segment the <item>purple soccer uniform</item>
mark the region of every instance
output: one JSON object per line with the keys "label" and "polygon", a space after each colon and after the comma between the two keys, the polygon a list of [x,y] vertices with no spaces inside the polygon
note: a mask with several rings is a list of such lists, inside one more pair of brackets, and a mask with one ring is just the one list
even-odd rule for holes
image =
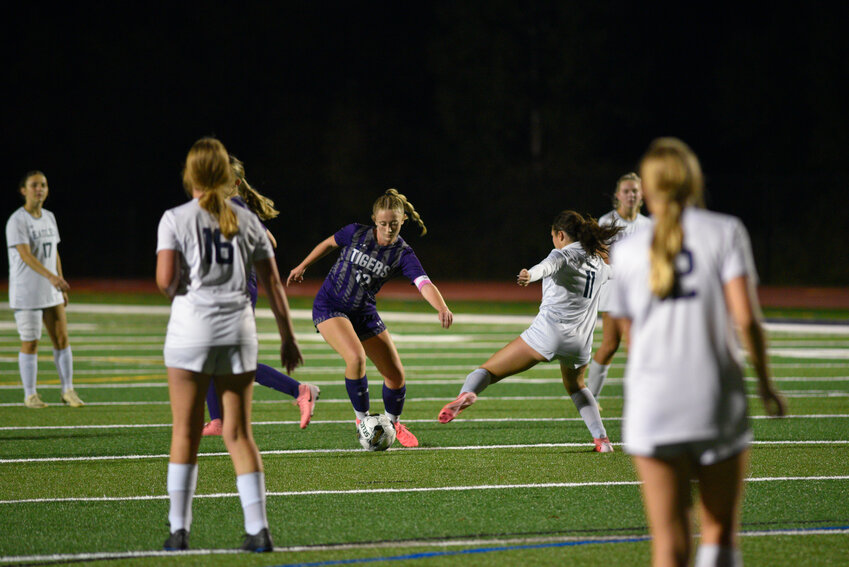
{"label": "purple soccer uniform", "polygon": [[334,317],[345,317],[350,320],[361,341],[381,333],[386,328],[376,311],[376,295],[386,281],[401,273],[414,284],[427,276],[412,248],[399,236],[395,242],[386,246],[378,245],[373,226],[355,223],[346,226],[335,233],[334,239],[342,249],[336,262],[328,274],[315,298],[313,309],[313,321],[315,325]]}

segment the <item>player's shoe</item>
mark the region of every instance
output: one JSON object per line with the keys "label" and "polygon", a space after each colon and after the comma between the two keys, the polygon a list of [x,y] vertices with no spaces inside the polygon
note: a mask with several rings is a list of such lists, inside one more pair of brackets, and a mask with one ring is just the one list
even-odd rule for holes
{"label": "player's shoe", "polygon": [[399,421],[394,424],[396,434],[396,438],[403,447],[417,447],[419,444],[418,440],[412,432],[410,432],[408,428]]}
{"label": "player's shoe", "polygon": [[188,550],[189,546],[188,542],[189,538],[189,532],[185,529],[180,529],[170,534],[170,535],[163,545],[165,551],[175,551]]}
{"label": "player's shoe", "polygon": [[43,401],[38,393],[35,393],[26,397],[24,403],[25,407],[33,409],[40,409],[49,406]]}
{"label": "player's shoe", "polygon": [[299,408],[300,412],[300,428],[305,429],[309,424],[314,411],[316,401],[319,400],[320,388],[314,385],[303,383],[299,385],[299,394],[295,401]]}
{"label": "player's shoe", "polygon": [[611,453],[615,451],[608,437],[604,437],[602,438],[594,438],[594,442],[595,446],[594,451],[602,453]]}
{"label": "player's shoe", "polygon": [[214,419],[204,425],[202,432],[202,436],[221,436],[223,432],[222,421],[221,419]]}
{"label": "player's shoe", "polygon": [[254,535],[246,534],[245,535],[244,541],[240,549],[244,551],[255,552],[269,552],[273,551],[273,543],[268,528],[263,528],[260,532]]}
{"label": "player's shoe", "polygon": [[451,421],[463,410],[475,403],[477,396],[474,392],[463,392],[455,400],[445,405],[438,415],[438,421],[441,423],[447,423]]}
{"label": "player's shoe", "polygon": [[61,401],[65,404],[73,408],[81,407],[85,405],[73,389],[65,391],[61,395]]}

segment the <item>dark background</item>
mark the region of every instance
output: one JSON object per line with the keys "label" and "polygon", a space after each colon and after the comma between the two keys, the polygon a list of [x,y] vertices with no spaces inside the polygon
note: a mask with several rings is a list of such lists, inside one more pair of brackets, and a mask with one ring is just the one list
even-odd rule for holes
{"label": "dark background", "polygon": [[[379,3],[367,2],[193,3],[65,3],[59,7],[31,2],[11,9],[3,16],[2,205],[4,219],[20,204],[16,187],[25,171],[38,168],[47,174],[51,192],[45,207],[55,212],[63,239],[61,252],[68,281],[84,277],[153,277],[156,226],[163,211],[184,201],[179,172],[188,149],[199,136],[214,135],[245,162],[250,182],[275,200],[283,214],[267,224],[279,241],[279,266],[285,274],[318,242],[349,221],[369,222],[372,201],[388,187],[396,187],[414,203],[430,230],[423,239],[411,225],[403,233],[435,280],[506,279],[542,258],[550,248],[549,223],[565,207],[599,216],[609,210],[615,179],[632,169],[655,136],[678,135],[698,153],[707,177],[708,207],[741,216],[750,230],[763,284],[846,285],[849,281],[849,220],[845,205],[849,147],[847,10],[816,3],[785,5],[666,4],[492,0],[485,2]],[[323,278],[326,264],[308,274]]]}

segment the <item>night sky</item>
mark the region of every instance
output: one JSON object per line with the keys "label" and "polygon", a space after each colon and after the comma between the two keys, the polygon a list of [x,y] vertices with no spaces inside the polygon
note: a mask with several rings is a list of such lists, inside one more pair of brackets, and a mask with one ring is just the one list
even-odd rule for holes
{"label": "night sky", "polygon": [[[245,162],[250,183],[275,200],[283,214],[267,224],[279,241],[278,263],[284,275],[319,241],[350,221],[369,222],[372,201],[388,187],[396,187],[414,203],[430,230],[422,239],[411,225],[403,231],[434,280],[486,279],[510,280],[519,269],[537,263],[550,249],[549,224],[558,211],[569,208],[599,216],[608,211],[615,178],[633,169],[652,138],[673,134],[685,140],[699,155],[707,178],[709,207],[741,216],[750,229],[762,282],[776,284],[849,285],[849,221],[842,184],[849,180],[849,47],[846,8],[825,8],[823,3],[774,7],[705,3],[646,8],[643,3],[496,1],[485,2],[361,3],[314,2],[224,3],[24,3],[3,15],[2,185],[7,188],[0,212],[6,219],[19,204],[18,179],[31,168],[46,172],[51,192],[45,206],[56,214],[63,240],[60,251],[68,280],[86,277],[153,277],[156,226],[163,211],[186,200],[179,177],[186,152],[197,138],[213,134]],[[307,274],[322,278],[330,265],[327,260]]]}

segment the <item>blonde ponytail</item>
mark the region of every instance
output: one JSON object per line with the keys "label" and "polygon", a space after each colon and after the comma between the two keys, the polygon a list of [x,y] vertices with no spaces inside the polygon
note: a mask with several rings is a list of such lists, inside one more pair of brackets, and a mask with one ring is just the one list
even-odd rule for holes
{"label": "blonde ponytail", "polygon": [[230,155],[230,164],[235,178],[239,180],[238,193],[252,211],[262,220],[267,220],[275,218],[279,215],[279,211],[274,208],[274,201],[261,194],[250,185],[247,181],[243,162],[234,156]]}
{"label": "blonde ponytail", "polygon": [[390,188],[380,197],[374,202],[373,209],[373,214],[375,214],[380,210],[401,210],[421,228],[421,236],[427,235],[427,229],[419,214],[403,194],[398,193],[397,189]]}
{"label": "blonde ponytail", "polygon": [[209,137],[205,137],[194,143],[187,156],[183,174],[183,181],[187,191],[194,189],[203,192],[198,201],[200,206],[214,216],[219,222],[221,234],[229,239],[239,231],[238,220],[235,213],[226,202],[226,197],[234,183],[234,179],[226,149],[219,140]]}
{"label": "blonde ponytail", "polygon": [[683,247],[684,235],[681,219],[685,207],[689,205],[702,205],[703,179],[700,165],[696,156],[684,142],[675,138],[660,138],[653,142],[642,159],[640,167],[644,192],[651,193],[657,204],[652,212],[655,219],[654,232],[650,250],[650,266],[649,283],[652,293],[662,299],[669,297],[676,287],[675,259]]}

